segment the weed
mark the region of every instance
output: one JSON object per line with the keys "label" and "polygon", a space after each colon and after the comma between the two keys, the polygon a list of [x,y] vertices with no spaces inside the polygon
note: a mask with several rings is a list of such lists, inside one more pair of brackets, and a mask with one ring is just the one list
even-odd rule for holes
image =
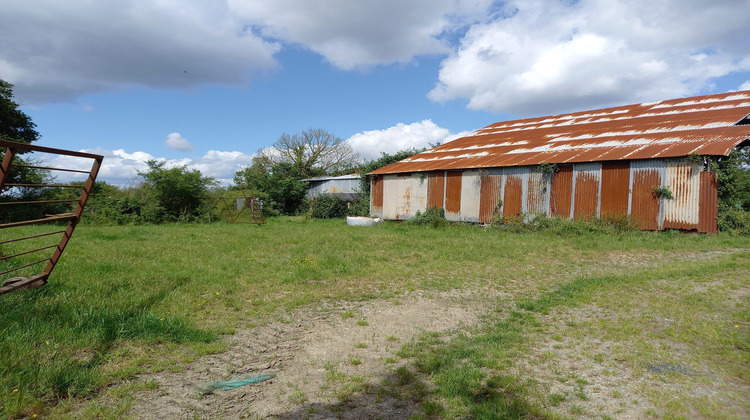
{"label": "weed", "polygon": [[360,326],[368,326],[369,324],[369,322],[363,319],[358,319],[356,322],[357,325]]}
{"label": "weed", "polygon": [[368,347],[369,346],[365,343],[363,342],[359,342],[354,344],[354,348],[360,349],[364,349]]}

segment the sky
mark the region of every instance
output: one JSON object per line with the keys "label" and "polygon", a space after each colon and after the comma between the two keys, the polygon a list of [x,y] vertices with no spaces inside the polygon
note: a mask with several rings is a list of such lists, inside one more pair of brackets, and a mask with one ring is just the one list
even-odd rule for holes
{"label": "sky", "polygon": [[[283,133],[295,134],[310,128],[322,128],[347,141],[363,159],[374,159],[385,153],[449,141],[495,122],[750,88],[750,0],[507,0],[192,0],[3,0],[0,16],[0,78],[14,84],[14,99],[36,124],[41,136],[38,145],[97,153],[106,156],[98,179],[122,186],[135,185],[148,159],[163,160],[168,167],[185,166],[229,184],[236,170],[251,164],[254,153],[271,145]],[[39,156],[51,164],[78,164]]]}

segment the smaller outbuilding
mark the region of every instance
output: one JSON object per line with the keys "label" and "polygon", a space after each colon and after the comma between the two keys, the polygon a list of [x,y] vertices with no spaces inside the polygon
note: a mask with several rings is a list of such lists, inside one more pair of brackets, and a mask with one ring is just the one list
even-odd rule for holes
{"label": "smaller outbuilding", "polygon": [[308,183],[308,192],[306,196],[313,199],[324,194],[336,196],[346,201],[351,201],[355,199],[360,190],[360,180],[361,176],[358,174],[352,174],[348,175],[315,177],[301,180]]}

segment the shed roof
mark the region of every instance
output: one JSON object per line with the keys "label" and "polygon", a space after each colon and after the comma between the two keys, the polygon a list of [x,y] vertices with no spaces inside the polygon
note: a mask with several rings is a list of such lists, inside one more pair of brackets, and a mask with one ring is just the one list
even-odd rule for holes
{"label": "shed roof", "polygon": [[722,156],[728,155],[735,146],[750,138],[750,91],[734,92],[615,107],[597,110],[495,123],[466,136],[376,170],[372,174],[532,165],[543,163],[573,163],[601,161],[680,157],[692,154]]}
{"label": "shed roof", "polygon": [[309,182],[321,181],[336,180],[352,180],[359,179],[361,176],[358,174],[346,174],[348,175],[332,176],[323,176],[304,179],[300,181]]}

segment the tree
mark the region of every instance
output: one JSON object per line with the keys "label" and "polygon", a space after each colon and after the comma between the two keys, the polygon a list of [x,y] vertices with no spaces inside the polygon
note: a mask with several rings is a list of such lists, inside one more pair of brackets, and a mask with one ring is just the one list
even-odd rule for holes
{"label": "tree", "polygon": [[[39,138],[39,134],[35,129],[36,125],[32,122],[31,118],[18,108],[20,105],[13,100],[13,85],[1,79],[0,80],[0,139],[4,140],[24,143],[29,144],[35,141]],[[49,175],[46,172],[24,168],[15,167],[11,170],[9,183],[39,183]],[[32,162],[24,161],[17,156],[14,163],[19,164],[29,164]],[[30,191],[23,191],[22,195],[29,195]],[[6,148],[0,147],[0,152],[4,152]],[[18,151],[18,155],[26,152],[24,151]],[[25,197],[25,199],[31,199],[31,197]]]}
{"label": "tree", "polygon": [[234,182],[237,188],[247,190],[252,194],[260,197],[263,202],[263,209],[266,215],[282,214],[289,215],[297,213],[307,192],[307,185],[299,179],[304,178],[293,164],[284,162],[275,164],[268,171],[263,165],[256,162],[252,166],[241,169],[235,173]]}
{"label": "tree", "polygon": [[259,150],[255,162],[270,171],[272,167],[280,163],[287,163],[292,165],[302,178],[338,173],[345,170],[354,168],[359,158],[357,154],[346,142],[325,130],[311,128],[299,134],[291,134],[283,133],[271,147]]}
{"label": "tree", "polygon": [[168,221],[194,221],[203,217],[209,210],[206,202],[210,189],[218,184],[213,178],[205,177],[198,170],[187,170],[185,166],[168,169],[164,168],[165,163],[152,160],[147,162],[149,169],[146,173],[139,173],[144,179],[144,187],[152,193],[161,213],[162,219]]}
{"label": "tree", "polygon": [[13,85],[1,79],[0,80],[0,139],[30,144],[38,139],[39,134],[35,129],[36,125],[32,122],[30,117],[18,109],[18,104],[13,101]]}

